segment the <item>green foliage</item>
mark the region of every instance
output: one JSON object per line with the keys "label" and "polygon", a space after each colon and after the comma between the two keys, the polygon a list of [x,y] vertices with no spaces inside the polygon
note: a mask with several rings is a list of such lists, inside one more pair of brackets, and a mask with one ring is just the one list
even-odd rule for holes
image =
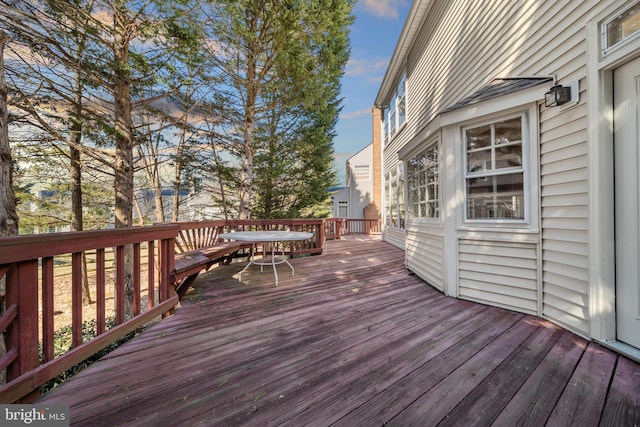
{"label": "green foliage", "polygon": [[332,167],[333,141],[335,125],[340,111],[340,80],[349,55],[349,28],[353,20],[351,13],[353,2],[346,0],[302,0],[285,2],[243,0],[231,2],[219,2],[225,14],[215,19],[216,36],[225,53],[216,64],[224,75],[231,76],[226,81],[228,97],[227,107],[235,112],[243,139],[236,133],[230,143],[236,146],[235,152],[244,164],[254,166],[251,172],[247,167],[238,176],[238,188],[251,187],[254,195],[251,216],[258,218],[299,217],[304,209],[321,202],[327,197],[328,188],[335,183],[336,177]]}
{"label": "green foliage", "polygon": [[[78,372],[92,364],[124,343],[128,341],[143,331],[146,327],[141,327],[130,333],[86,359],[44,384],[40,388],[40,392],[44,393],[58,386],[66,381]],[[72,347],[72,329],[70,325],[62,328],[54,332],[54,356],[57,357],[69,351]],[[97,336],[96,320],[82,322],[82,334],[83,342],[89,341]],[[106,330],[116,326],[115,317],[110,317],[106,319]],[[42,361],[42,348],[40,348],[40,357]]]}

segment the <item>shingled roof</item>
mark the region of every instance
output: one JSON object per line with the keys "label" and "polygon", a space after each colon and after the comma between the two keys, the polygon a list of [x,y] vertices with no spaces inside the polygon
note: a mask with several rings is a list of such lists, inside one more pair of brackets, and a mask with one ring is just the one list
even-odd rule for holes
{"label": "shingled roof", "polygon": [[445,113],[455,110],[477,103],[488,100],[511,93],[538,85],[544,83],[554,80],[549,77],[541,77],[539,78],[497,78],[491,81],[490,83],[444,110]]}

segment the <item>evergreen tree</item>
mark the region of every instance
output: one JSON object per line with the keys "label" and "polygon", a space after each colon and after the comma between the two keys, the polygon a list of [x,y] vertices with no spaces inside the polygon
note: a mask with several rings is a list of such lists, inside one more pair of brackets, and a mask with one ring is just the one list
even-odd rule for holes
{"label": "evergreen tree", "polygon": [[[286,215],[295,217],[303,207],[314,203],[318,193],[325,192],[335,177],[330,173],[333,131],[338,113],[340,81],[349,53],[349,27],[353,19],[351,12],[353,3],[348,0],[236,0],[214,2],[209,14],[215,49],[214,65],[225,81],[219,90],[226,102],[221,114],[228,119],[228,143],[239,164],[237,179],[238,197],[238,217]],[[312,159],[307,156],[321,156]]]}

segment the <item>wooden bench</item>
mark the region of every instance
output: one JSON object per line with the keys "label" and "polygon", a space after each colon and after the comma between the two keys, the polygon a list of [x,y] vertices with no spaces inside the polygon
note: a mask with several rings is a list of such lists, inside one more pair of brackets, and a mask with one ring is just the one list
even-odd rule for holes
{"label": "wooden bench", "polygon": [[228,241],[205,247],[180,253],[175,254],[174,275],[174,284],[176,292],[181,299],[202,270],[207,270],[213,265],[217,263],[229,264],[241,249],[248,249],[253,248],[253,242]]}

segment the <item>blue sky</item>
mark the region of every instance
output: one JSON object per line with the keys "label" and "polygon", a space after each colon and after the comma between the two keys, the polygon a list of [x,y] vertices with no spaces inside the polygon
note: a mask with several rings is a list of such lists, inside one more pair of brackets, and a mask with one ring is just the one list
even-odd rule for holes
{"label": "blue sky", "polygon": [[343,107],[336,128],[337,135],[334,139],[334,147],[336,168],[339,172],[339,183],[344,184],[344,169],[346,160],[372,142],[372,127],[371,110],[381,82],[401,31],[412,0],[358,0],[352,11],[356,19],[351,29],[351,55],[342,80]]}

